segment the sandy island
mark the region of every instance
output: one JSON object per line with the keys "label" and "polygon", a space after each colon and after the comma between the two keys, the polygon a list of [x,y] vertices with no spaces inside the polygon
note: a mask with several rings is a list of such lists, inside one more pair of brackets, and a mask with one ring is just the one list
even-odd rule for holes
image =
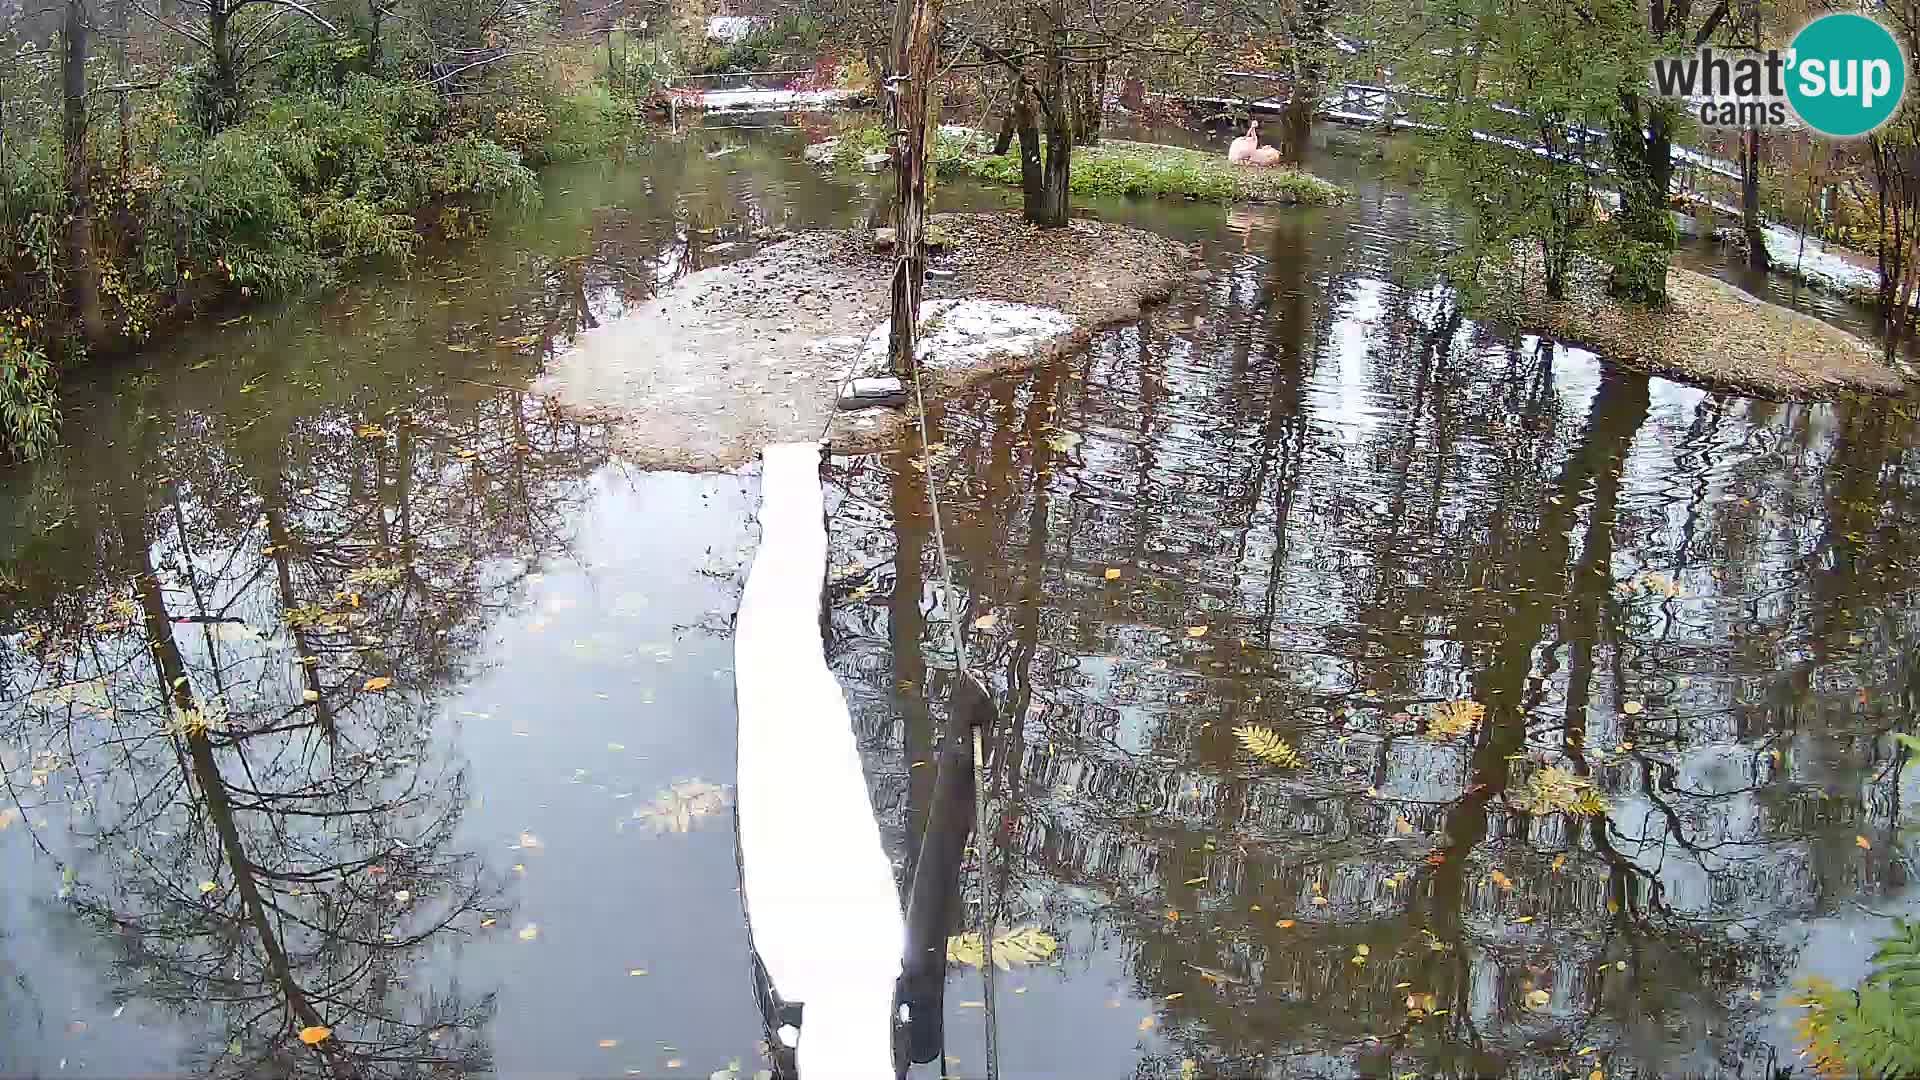
{"label": "sandy island", "polygon": [[[581,417],[612,422],[614,448],[637,465],[692,470],[727,470],[752,461],[766,443],[819,439],[845,377],[884,372],[891,254],[875,252],[869,230],[805,233],[738,262],[693,273],[624,317],[581,335],[573,350],[557,358],[537,388]],[[934,217],[950,247],[931,258],[923,306],[922,360],[934,390],[1001,372],[1029,368],[1082,345],[1102,326],[1138,317],[1146,305],[1166,299],[1191,268],[1192,251],[1176,241],[1125,226],[1076,218],[1067,229],[1038,230],[1011,214],[953,214]],[[860,453],[894,445],[911,424],[911,412],[876,408],[843,413],[832,424],[834,449]]]}
{"label": "sandy island", "polygon": [[1857,392],[1898,395],[1907,391],[1907,379],[1884,362],[1881,351],[1863,339],[1817,318],[1760,299],[1716,279],[1678,267],[1668,269],[1668,306],[1655,309],[1614,299],[1605,293],[1604,268],[1596,264],[1574,270],[1564,301],[1547,301],[1538,274],[1527,280],[1505,318],[1520,327],[1589,349],[1622,366],[1712,389],[1783,400],[1826,400]]}

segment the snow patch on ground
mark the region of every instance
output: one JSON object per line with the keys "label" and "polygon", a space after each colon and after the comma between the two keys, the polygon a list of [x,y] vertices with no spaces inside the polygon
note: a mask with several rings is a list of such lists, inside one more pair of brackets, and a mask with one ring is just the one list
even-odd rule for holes
{"label": "snow patch on ground", "polygon": [[[965,367],[988,359],[1027,356],[1074,328],[1074,319],[1055,308],[1000,301],[968,299],[922,301],[920,312],[920,336],[915,350],[922,363],[932,369]],[[885,367],[891,325],[882,321],[867,337],[861,351],[862,360],[875,371]]]}
{"label": "snow patch on ground", "polygon": [[843,90],[827,90],[811,91],[742,89],[709,91],[700,95],[699,106],[709,111],[777,111],[801,109],[825,109],[850,104],[860,97],[859,91]]}
{"label": "snow patch on ground", "polygon": [[1810,236],[1804,238],[1804,253],[1801,246],[1802,236],[1795,231],[1775,224],[1763,227],[1763,237],[1769,258],[1775,268],[1818,287],[1830,289],[1853,297],[1872,297],[1878,288],[1878,272],[1860,266],[1829,252],[1826,242]]}
{"label": "snow patch on ground", "polygon": [[709,19],[707,33],[709,40],[726,43],[736,43],[744,39],[756,25],[757,20],[751,17],[737,16],[717,16]]}

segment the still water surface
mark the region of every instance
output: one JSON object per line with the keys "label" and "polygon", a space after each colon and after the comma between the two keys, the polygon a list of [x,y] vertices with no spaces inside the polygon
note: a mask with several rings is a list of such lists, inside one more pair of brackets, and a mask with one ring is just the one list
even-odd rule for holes
{"label": "still water surface", "polygon": [[[1885,912],[1909,912],[1904,783],[1890,735],[1915,721],[1920,438],[1898,404],[1783,405],[1685,388],[1463,319],[1443,290],[1399,283],[1413,248],[1446,235],[1447,208],[1379,178],[1370,143],[1340,143],[1319,164],[1358,195],[1332,211],[1102,203],[1091,210],[1202,244],[1214,278],[1057,366],[984,384],[936,405],[937,448],[834,462],[828,652],[852,704],[882,831],[906,874],[951,671],[925,504],[940,484],[972,655],[999,700],[999,925],[1052,933],[1058,953],[999,977],[1003,1076],[1768,1075],[1791,1060],[1790,984],[1810,972],[1855,979]],[[555,349],[684,273],[751,252],[756,230],[864,223],[875,195],[799,163],[800,131],[711,128],[624,160],[550,172],[542,209],[478,242],[309,302],[237,316],[74,390],[63,451],[3,481],[0,703],[0,1074],[751,1076],[762,1066],[731,831],[731,618],[755,539],[753,476],[635,472],[609,456],[602,430],[563,418],[525,387]],[[983,1064],[978,973],[959,969],[948,987],[947,1073],[978,1076]],[[1606,812],[1587,820],[1526,810],[1547,766],[1593,783]],[[1239,725],[1266,726],[1299,751],[1297,768],[1260,765],[1238,748]],[[1486,714],[1457,739],[1427,733],[1436,705],[1472,699]],[[941,209],[1006,205],[1006,194],[946,186]],[[1870,334],[1863,314],[1747,281]],[[296,1040],[307,1026],[332,1027],[330,1058]]]}

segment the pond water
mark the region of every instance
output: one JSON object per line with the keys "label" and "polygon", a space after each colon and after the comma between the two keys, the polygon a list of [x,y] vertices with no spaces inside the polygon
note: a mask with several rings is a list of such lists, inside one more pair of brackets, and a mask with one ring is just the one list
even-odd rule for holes
{"label": "pond water", "polygon": [[[1371,142],[1339,140],[1318,165],[1358,193],[1337,210],[1100,203],[1090,210],[1201,243],[1214,278],[1057,366],[984,384],[935,405],[936,448],[833,462],[828,654],[852,705],[877,814],[904,876],[931,791],[935,735],[953,670],[926,509],[927,485],[940,489],[971,658],[999,702],[995,910],[1002,929],[1048,932],[1058,951],[998,976],[1002,1076],[1769,1076],[1792,1063],[1792,981],[1809,973],[1856,979],[1885,912],[1910,912],[1905,781],[1890,731],[1911,729],[1920,681],[1920,435],[1901,404],[1785,405],[1693,390],[1463,319],[1443,289],[1397,284],[1417,242],[1446,236],[1447,209],[1377,176]],[[756,538],[754,476],[635,472],[610,456],[604,430],[564,418],[525,387],[556,349],[681,275],[753,251],[757,230],[860,224],[877,204],[866,180],[824,177],[799,162],[803,131],[733,127],[547,175],[544,206],[482,239],[304,303],[238,314],[70,391],[65,449],[8,477],[1,526],[0,1075],[754,1076],[762,1058],[730,824],[733,736],[730,621]],[[915,1075],[983,1072],[979,972],[950,973],[945,1061]],[[1252,759],[1234,731],[1263,726],[1298,752],[1291,767]],[[1007,205],[1008,193],[945,185],[941,209]],[[1527,811],[1590,783],[1595,817]],[[1870,333],[1869,318],[1821,296],[1783,297]],[[1709,248],[1686,258],[1738,280]],[[327,1057],[296,1033],[331,1027]]]}

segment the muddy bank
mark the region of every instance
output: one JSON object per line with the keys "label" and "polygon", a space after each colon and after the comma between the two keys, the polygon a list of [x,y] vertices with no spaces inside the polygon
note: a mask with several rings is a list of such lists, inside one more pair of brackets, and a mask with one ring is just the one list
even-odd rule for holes
{"label": "muddy bank", "polygon": [[[573,350],[555,360],[538,387],[576,415],[613,422],[615,450],[642,466],[703,470],[727,469],[749,462],[766,443],[819,438],[844,378],[882,371],[892,256],[874,251],[869,230],[805,233],[736,263],[692,274],[625,317],[582,335]],[[1154,234],[1111,223],[1077,220],[1067,229],[1041,231],[1008,214],[966,214],[933,219],[950,246],[931,258],[922,319],[927,328],[922,350],[934,389],[1002,371],[1023,369],[1083,345],[1097,327],[1138,316],[1144,305],[1166,298],[1189,269],[1189,248]],[[870,409],[838,414],[830,437],[837,449],[861,451],[889,446],[908,428],[911,413]]]}
{"label": "muddy bank", "polygon": [[1883,362],[1880,351],[1863,339],[1813,317],[1761,300],[1724,282],[1678,267],[1669,268],[1669,306],[1661,311],[1617,300],[1605,293],[1604,271],[1595,266],[1574,276],[1565,301],[1547,301],[1538,275],[1529,280],[1506,315],[1519,326],[1590,348],[1613,362],[1700,386],[1780,399],[1825,400],[1851,392],[1902,394],[1908,387],[1904,377]]}

